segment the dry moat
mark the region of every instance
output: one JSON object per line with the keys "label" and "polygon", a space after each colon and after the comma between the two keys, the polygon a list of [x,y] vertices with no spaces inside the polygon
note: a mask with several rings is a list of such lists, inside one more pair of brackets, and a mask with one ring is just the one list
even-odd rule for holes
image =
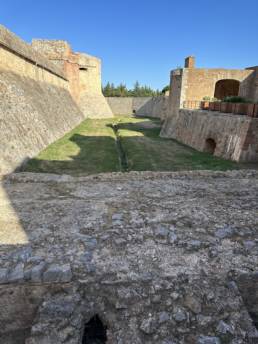
{"label": "dry moat", "polygon": [[[157,97],[121,97],[106,99],[101,90],[101,59],[84,53],[74,53],[68,42],[61,40],[34,40],[29,45],[0,24],[0,307],[0,344],[250,344],[258,344],[258,141],[258,66],[242,70],[206,69],[195,68],[194,57],[187,57],[184,67],[172,71],[169,95],[161,94]],[[210,102],[207,108],[202,99],[215,96],[247,96],[253,102],[227,106],[224,102]],[[188,107],[194,103],[198,108]]]}

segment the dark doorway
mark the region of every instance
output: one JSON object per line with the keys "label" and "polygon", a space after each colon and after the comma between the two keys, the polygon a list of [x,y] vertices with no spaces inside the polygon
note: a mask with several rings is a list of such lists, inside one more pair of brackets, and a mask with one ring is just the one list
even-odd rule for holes
{"label": "dark doorway", "polygon": [[213,138],[208,138],[207,140],[206,138],[205,147],[205,152],[212,154],[214,154],[216,148],[216,144],[215,140],[211,139]]}
{"label": "dark doorway", "polygon": [[232,96],[237,96],[239,92],[239,90],[240,82],[236,80],[232,79],[223,79],[216,82],[215,88],[214,97],[220,100],[224,99],[225,97]]}
{"label": "dark doorway", "polygon": [[98,315],[96,315],[93,317],[85,324],[83,336],[82,340],[82,344],[102,344],[106,343],[107,339],[106,332],[106,328],[103,324]]}

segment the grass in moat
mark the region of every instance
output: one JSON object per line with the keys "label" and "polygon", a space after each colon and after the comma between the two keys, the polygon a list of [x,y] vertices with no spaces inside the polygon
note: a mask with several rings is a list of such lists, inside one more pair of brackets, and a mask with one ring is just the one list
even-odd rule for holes
{"label": "grass in moat", "polygon": [[161,122],[157,119],[118,116],[110,119],[87,119],[74,129],[62,138],[50,145],[36,157],[28,162],[23,170],[33,172],[40,172],[75,175],[85,175],[106,172],[129,171],[169,171],[192,170],[221,170],[236,169],[240,167],[237,163],[217,158],[207,153],[199,152],[172,139],[166,139],[159,137],[161,126]]}

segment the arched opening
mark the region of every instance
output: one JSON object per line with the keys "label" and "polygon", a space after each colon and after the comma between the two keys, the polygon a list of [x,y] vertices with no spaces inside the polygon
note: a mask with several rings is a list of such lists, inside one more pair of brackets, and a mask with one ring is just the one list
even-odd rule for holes
{"label": "arched opening", "polygon": [[238,80],[230,79],[224,79],[216,82],[215,88],[214,97],[220,100],[224,99],[225,97],[232,96],[237,96],[239,92],[240,83]]}
{"label": "arched opening", "polygon": [[207,140],[206,138],[205,147],[205,152],[212,154],[214,154],[216,147],[216,143],[214,139],[210,138],[208,138]]}
{"label": "arched opening", "polygon": [[98,315],[96,315],[93,317],[85,324],[84,329],[82,340],[82,344],[102,344],[106,343],[107,339],[106,330],[106,326],[104,326],[101,320]]}

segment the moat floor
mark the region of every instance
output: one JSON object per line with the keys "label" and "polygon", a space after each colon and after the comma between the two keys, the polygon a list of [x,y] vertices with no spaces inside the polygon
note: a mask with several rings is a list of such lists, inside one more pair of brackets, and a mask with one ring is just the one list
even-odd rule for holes
{"label": "moat floor", "polygon": [[72,175],[85,175],[105,172],[132,171],[158,171],[203,170],[223,170],[236,169],[240,167],[237,163],[217,158],[205,153],[199,152],[174,140],[159,137],[162,122],[157,119],[128,117],[123,116],[107,119],[88,119],[83,122],[77,127],[60,139],[49,146],[35,158],[29,161],[27,165],[24,167],[24,171],[54,173],[60,174],[64,173]]}

